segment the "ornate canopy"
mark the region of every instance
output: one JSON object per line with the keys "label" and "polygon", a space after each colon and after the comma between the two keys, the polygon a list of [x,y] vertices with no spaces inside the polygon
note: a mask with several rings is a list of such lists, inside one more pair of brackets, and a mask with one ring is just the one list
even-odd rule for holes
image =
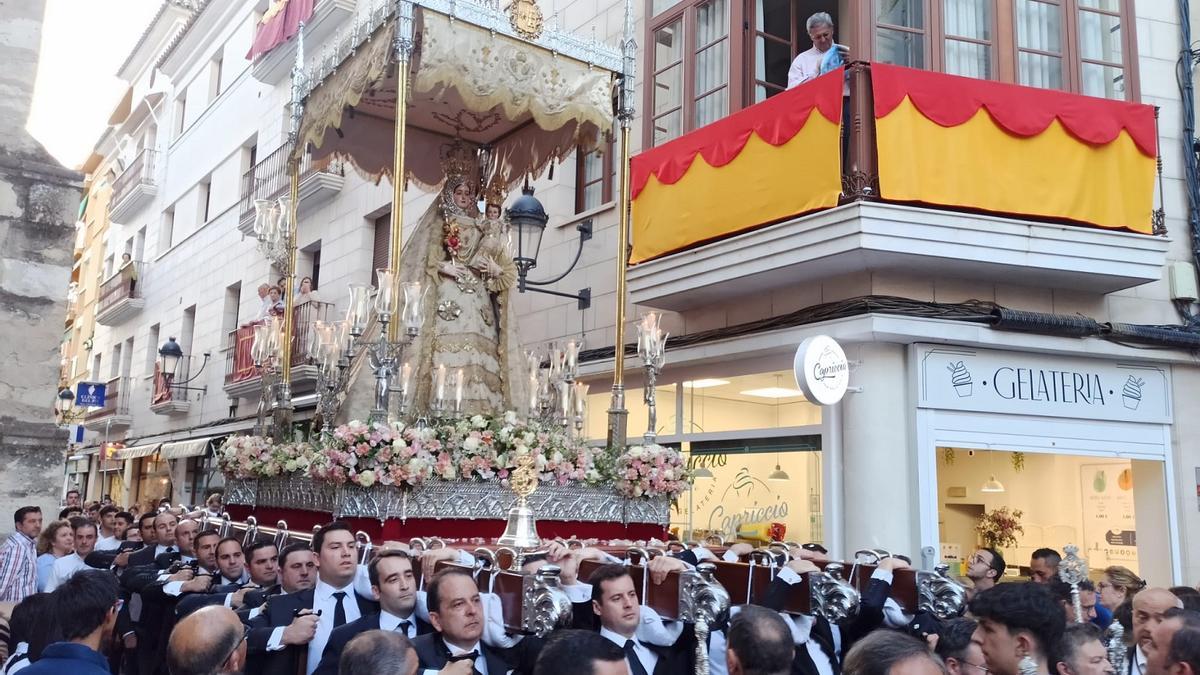
{"label": "ornate canopy", "polygon": [[430,190],[444,179],[439,160],[442,146],[456,137],[488,151],[481,186],[497,180],[510,187],[580,147],[591,148],[613,124],[613,89],[620,76],[623,60],[620,50],[593,40],[585,40],[548,28],[535,35],[497,6],[460,1],[408,3],[385,4],[361,17],[349,36],[320,58],[298,83],[303,109],[299,122],[297,148],[306,148],[318,160],[336,156],[350,161],[360,172],[374,179],[391,174],[394,144],[397,31],[410,34],[415,47],[412,58],[405,149],[407,178]]}

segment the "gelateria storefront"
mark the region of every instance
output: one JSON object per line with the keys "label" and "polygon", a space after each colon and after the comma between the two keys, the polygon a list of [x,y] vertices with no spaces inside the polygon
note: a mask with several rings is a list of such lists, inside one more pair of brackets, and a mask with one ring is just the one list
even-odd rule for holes
{"label": "gelateria storefront", "polygon": [[[822,408],[807,401],[797,388],[791,369],[744,373],[744,368],[675,369],[685,374],[694,371],[697,376],[656,387],[657,443],[682,448],[697,478],[691,491],[681,497],[672,513],[671,530],[682,539],[700,539],[709,534],[760,542],[773,538],[819,542],[823,540],[821,436]],[[590,394],[586,426],[588,437],[603,442],[609,393]],[[647,428],[648,414],[639,386],[632,387],[628,399],[630,439],[638,437]]]}
{"label": "gelateria storefront", "polygon": [[922,484],[937,487],[921,491],[922,540],[929,545],[935,535],[942,559],[952,562],[966,560],[983,541],[977,525],[1000,509],[1018,513],[1022,531],[1001,549],[1012,577],[1026,572],[1033,551],[1044,546],[1061,551],[1065,544],[1077,545],[1095,577],[1108,565],[1122,565],[1160,584],[1179,576],[1180,560],[1174,526],[1173,470],[1170,462],[1171,378],[1169,367],[1153,364],[930,345],[913,345],[919,472]]}

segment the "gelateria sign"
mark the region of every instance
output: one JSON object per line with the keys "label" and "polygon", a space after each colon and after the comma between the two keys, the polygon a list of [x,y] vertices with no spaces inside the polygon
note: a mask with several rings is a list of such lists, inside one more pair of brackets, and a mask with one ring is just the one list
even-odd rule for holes
{"label": "gelateria sign", "polygon": [[1164,366],[1085,358],[931,345],[916,345],[918,407],[1046,416],[1159,423],[1171,423],[1171,406],[1170,370]]}

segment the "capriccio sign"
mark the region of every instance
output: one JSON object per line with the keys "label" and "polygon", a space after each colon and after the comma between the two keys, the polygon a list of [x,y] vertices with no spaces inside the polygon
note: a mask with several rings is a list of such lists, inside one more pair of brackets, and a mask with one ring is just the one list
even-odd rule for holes
{"label": "capriccio sign", "polygon": [[794,360],[794,373],[797,384],[808,400],[813,403],[824,406],[838,403],[847,391],[849,376],[849,363],[844,352],[839,344],[829,336],[819,335],[805,339],[798,348]]}

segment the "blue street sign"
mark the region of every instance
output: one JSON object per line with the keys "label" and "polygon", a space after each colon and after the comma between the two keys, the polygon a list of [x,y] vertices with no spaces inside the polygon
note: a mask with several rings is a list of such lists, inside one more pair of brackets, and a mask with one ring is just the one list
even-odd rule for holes
{"label": "blue street sign", "polygon": [[103,407],[105,402],[106,385],[101,383],[80,382],[77,386],[75,405],[78,407]]}
{"label": "blue street sign", "polygon": [[70,437],[70,442],[78,444],[83,442],[85,428],[81,425],[76,424],[69,427]]}

